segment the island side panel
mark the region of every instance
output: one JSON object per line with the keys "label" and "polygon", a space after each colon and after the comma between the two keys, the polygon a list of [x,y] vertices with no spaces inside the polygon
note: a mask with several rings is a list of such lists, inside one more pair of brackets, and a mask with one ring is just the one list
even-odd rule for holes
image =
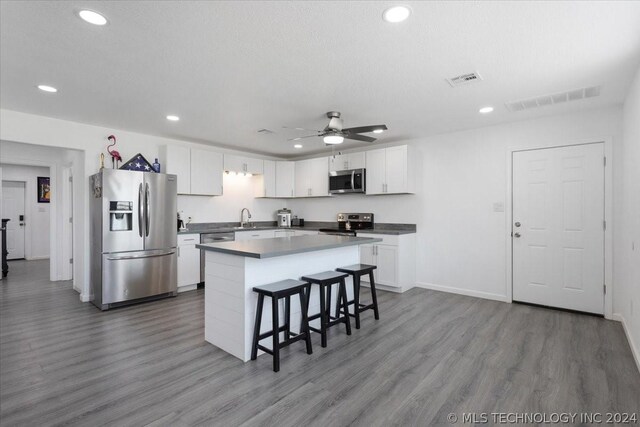
{"label": "island side panel", "polygon": [[[303,276],[335,269],[342,266],[359,263],[359,246],[343,247],[263,259],[251,258],[245,258],[244,271],[245,288],[244,347],[244,361],[248,361],[250,357],[257,299],[257,295],[251,290],[255,286],[270,283],[286,279],[299,279]],[[301,312],[298,298],[292,298],[291,311],[291,328],[294,333],[299,331]],[[271,304],[270,298],[266,298],[263,312],[261,332],[265,332],[272,329]],[[319,291],[317,285],[312,285],[309,313],[313,314],[319,312]],[[280,324],[284,324],[284,301],[279,304]],[[353,297],[351,278],[346,278],[349,300]],[[272,348],[272,339],[263,339],[260,344],[268,348]],[[333,296],[335,301],[338,286],[334,286]],[[311,323],[319,329],[319,319]],[[284,339],[282,334],[280,340]]]}
{"label": "island side panel", "polygon": [[227,352],[245,361],[245,343],[244,334],[246,297],[245,274],[245,257],[207,251],[205,257],[205,340]]}

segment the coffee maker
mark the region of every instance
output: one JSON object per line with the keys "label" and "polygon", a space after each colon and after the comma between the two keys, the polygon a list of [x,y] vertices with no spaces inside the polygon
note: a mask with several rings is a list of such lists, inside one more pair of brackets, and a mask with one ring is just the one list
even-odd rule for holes
{"label": "coffee maker", "polygon": [[278,227],[282,227],[289,228],[291,227],[291,210],[287,209],[288,208],[284,208],[282,209],[277,211],[277,217]]}

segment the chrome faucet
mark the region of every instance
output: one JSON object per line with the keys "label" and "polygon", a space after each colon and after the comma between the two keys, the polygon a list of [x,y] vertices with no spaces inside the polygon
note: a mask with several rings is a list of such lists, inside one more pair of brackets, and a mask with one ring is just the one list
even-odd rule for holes
{"label": "chrome faucet", "polygon": [[[241,211],[241,216],[240,227],[244,228],[245,226],[246,225],[250,225],[250,222],[248,220],[251,219],[251,214],[248,208],[243,208]],[[245,210],[247,213],[247,221],[245,223],[244,218],[244,214]]]}

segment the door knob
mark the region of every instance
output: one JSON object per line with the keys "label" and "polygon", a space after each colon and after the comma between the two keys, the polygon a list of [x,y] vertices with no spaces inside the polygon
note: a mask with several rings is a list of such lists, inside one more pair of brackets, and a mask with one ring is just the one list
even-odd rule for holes
{"label": "door knob", "polygon": [[519,222],[515,222],[515,227],[520,227],[521,225],[521,223]]}
{"label": "door knob", "polygon": [[518,232],[515,232],[513,236],[517,238],[520,238],[521,236],[522,235]]}

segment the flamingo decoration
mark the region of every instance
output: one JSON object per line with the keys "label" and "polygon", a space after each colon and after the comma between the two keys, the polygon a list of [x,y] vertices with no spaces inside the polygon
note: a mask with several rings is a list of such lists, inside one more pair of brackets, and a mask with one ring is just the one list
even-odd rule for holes
{"label": "flamingo decoration", "polygon": [[108,135],[108,140],[113,142],[107,147],[107,152],[111,155],[112,159],[112,167],[115,169],[118,164],[117,162],[122,162],[122,158],[120,154],[117,150],[113,149],[110,148],[116,145],[116,139],[115,135]]}

